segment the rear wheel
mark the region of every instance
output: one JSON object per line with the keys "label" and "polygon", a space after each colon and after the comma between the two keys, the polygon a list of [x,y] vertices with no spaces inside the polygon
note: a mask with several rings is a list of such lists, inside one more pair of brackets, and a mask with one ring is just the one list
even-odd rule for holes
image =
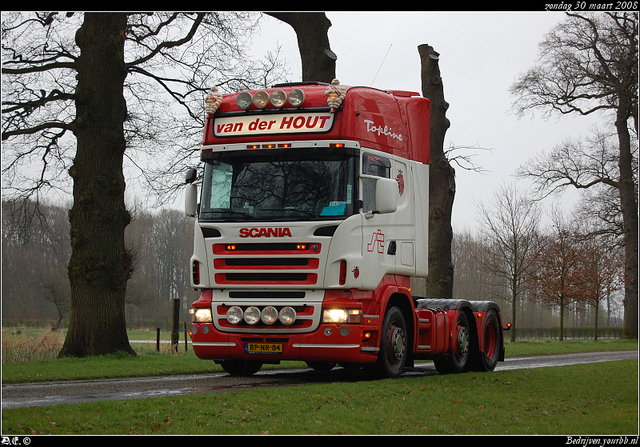
{"label": "rear wheel", "polygon": [[463,311],[459,311],[455,328],[453,334],[453,345],[449,351],[438,358],[434,359],[434,363],[438,372],[442,374],[453,373],[460,373],[468,371],[470,367],[471,347],[472,349],[471,337],[472,337],[470,325],[467,316]]}
{"label": "rear wheel", "polygon": [[392,378],[400,377],[407,360],[408,341],[406,323],[403,315],[399,308],[393,307],[389,309],[384,318],[381,335],[380,348],[377,365],[377,369],[382,376]]}
{"label": "rear wheel", "polygon": [[226,372],[232,376],[250,376],[254,374],[260,370],[262,366],[262,362],[253,361],[231,360],[226,360],[221,362],[221,365],[225,372]]}
{"label": "rear wheel", "polygon": [[498,315],[495,310],[492,309],[487,312],[483,330],[483,336],[484,352],[480,352],[478,358],[475,363],[473,370],[482,372],[485,371],[493,371],[497,364],[500,355],[500,351],[502,344],[502,335]]}

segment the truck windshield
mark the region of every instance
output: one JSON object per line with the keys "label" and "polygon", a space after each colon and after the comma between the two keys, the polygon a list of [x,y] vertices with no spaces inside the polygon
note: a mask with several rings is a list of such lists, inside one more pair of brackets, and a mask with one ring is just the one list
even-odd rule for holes
{"label": "truck windshield", "polygon": [[353,214],[355,198],[355,154],[328,148],[313,149],[259,150],[252,151],[216,152],[206,155],[200,214],[201,220],[285,220],[340,219]]}

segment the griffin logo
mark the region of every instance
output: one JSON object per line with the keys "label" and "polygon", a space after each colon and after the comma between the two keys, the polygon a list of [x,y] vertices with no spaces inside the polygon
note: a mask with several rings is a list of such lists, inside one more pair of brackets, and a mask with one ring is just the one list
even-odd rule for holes
{"label": "griffin logo", "polygon": [[405,186],[403,174],[402,170],[398,170],[398,174],[396,178],[396,180],[398,183],[398,187],[400,196],[403,196]]}

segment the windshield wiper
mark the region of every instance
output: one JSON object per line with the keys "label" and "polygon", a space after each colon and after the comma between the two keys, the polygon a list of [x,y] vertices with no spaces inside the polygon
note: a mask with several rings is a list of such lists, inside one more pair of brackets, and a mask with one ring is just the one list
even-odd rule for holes
{"label": "windshield wiper", "polygon": [[220,209],[216,210],[211,210],[211,212],[224,214],[222,213],[228,213],[236,215],[241,216],[248,220],[255,220],[255,217],[245,212],[238,211],[227,209]]}
{"label": "windshield wiper", "polygon": [[316,217],[316,214],[308,211],[299,209],[289,208],[279,209],[274,208],[270,209],[262,209],[259,211],[280,212],[297,212],[312,217]]}

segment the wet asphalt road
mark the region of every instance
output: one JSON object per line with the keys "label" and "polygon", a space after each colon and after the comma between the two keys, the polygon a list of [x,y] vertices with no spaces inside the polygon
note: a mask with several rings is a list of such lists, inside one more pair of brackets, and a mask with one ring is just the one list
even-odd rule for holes
{"label": "wet asphalt road", "polygon": [[[261,371],[250,377],[231,377],[225,373],[219,373],[139,378],[17,384],[2,384],[2,409],[70,404],[108,400],[124,400],[203,393],[221,392],[233,390],[296,385],[320,382],[353,381],[364,380],[359,374],[339,368],[327,372],[318,372],[308,369],[282,370],[269,370]],[[533,368],[634,359],[638,358],[638,351],[618,351],[510,358],[498,363],[496,371]],[[432,362],[426,362],[406,370],[402,376],[425,376],[438,374]]]}

